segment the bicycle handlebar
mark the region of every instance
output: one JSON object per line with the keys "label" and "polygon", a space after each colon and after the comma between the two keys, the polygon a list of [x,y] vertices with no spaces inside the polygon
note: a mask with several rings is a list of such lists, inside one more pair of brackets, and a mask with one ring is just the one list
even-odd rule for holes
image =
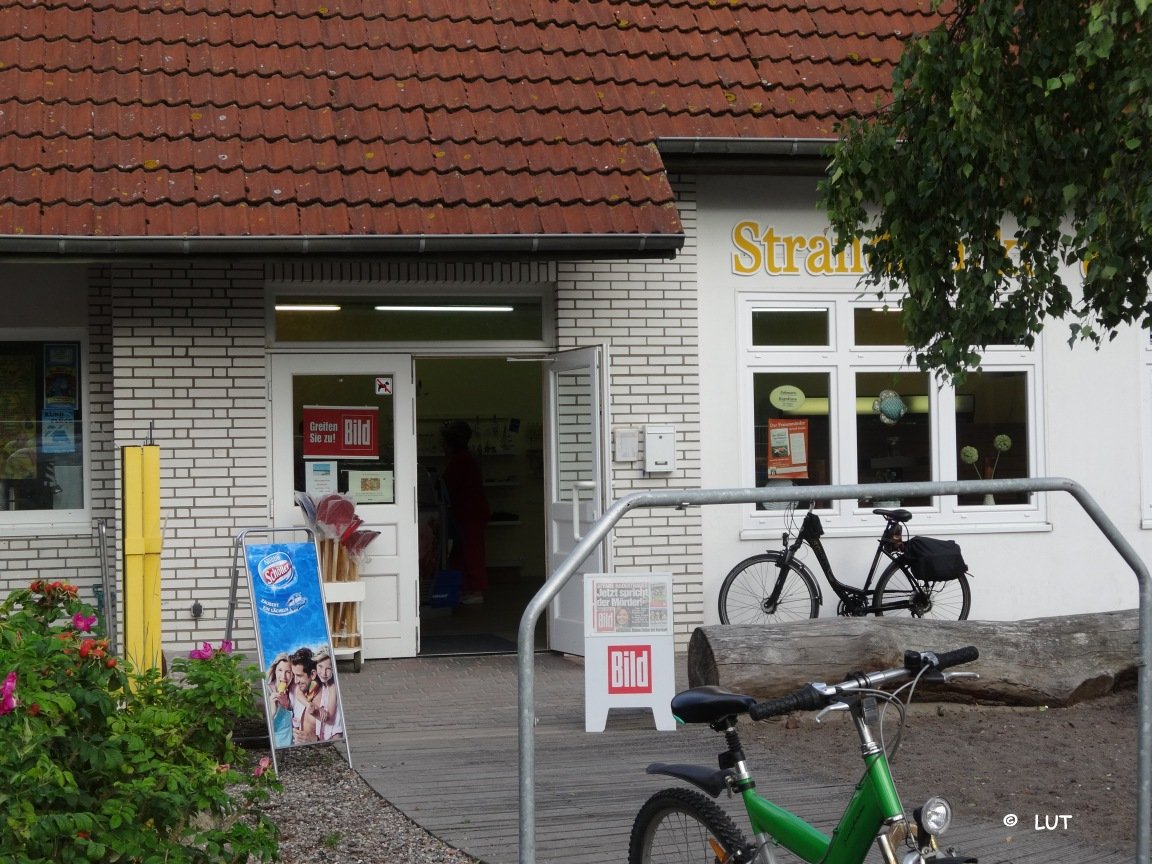
{"label": "bicycle handlebar", "polygon": [[787,695],[759,702],[749,710],[749,716],[756,721],[792,713],[801,710],[811,711],[820,710],[838,699],[841,692],[865,689],[873,689],[882,684],[913,677],[926,668],[940,670],[975,661],[980,655],[974,645],[941,653],[906,651],[904,657],[904,666],[866,674],[856,674],[837,685],[826,685],[808,684]]}
{"label": "bicycle handlebar", "polygon": [[798,710],[818,710],[826,706],[828,699],[824,692],[811,683],[785,696],[767,700],[756,704],[749,711],[750,718],[757,721],[772,717],[785,715]]}

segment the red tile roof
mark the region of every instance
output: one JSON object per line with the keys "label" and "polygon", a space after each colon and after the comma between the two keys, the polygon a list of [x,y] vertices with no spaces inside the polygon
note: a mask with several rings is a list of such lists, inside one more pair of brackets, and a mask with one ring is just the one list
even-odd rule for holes
{"label": "red tile roof", "polygon": [[0,238],[190,238],[458,236],[584,237],[593,245],[628,236],[672,249],[681,229],[657,139],[828,139],[839,119],[871,109],[886,90],[903,38],[932,25],[931,0],[459,0],[247,0],[0,0]]}

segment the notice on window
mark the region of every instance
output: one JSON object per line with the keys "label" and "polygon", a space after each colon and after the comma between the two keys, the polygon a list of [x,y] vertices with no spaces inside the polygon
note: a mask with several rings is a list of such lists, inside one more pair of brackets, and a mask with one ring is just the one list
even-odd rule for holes
{"label": "notice on window", "polygon": [[768,423],[768,476],[792,479],[806,479],[808,475],[808,418],[769,418]]}
{"label": "notice on window", "polygon": [[348,495],[358,504],[390,504],[395,502],[394,485],[394,471],[357,471],[353,470],[348,472]]}
{"label": "notice on window", "polygon": [[304,406],[302,410],[303,442],[303,458],[308,459],[370,459],[375,460],[379,458],[379,408],[372,406]]}
{"label": "notice on window", "polygon": [[621,634],[659,634],[670,633],[670,580],[621,575],[598,577],[592,580],[591,597],[590,635]]}
{"label": "notice on window", "polygon": [[318,460],[305,463],[305,491],[316,499],[329,494],[334,494],[339,492],[338,486],[337,461]]}

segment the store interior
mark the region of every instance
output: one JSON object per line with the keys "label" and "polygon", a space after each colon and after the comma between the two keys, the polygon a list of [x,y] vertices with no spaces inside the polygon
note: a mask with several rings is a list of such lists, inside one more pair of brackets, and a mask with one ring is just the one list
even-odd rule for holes
{"label": "store interior", "polygon": [[[543,363],[505,358],[439,357],[415,359],[420,551],[420,596],[421,656],[515,652],[519,625],[524,609],[546,579],[543,402]],[[471,431],[469,448],[479,465],[491,517],[483,534],[488,585],[481,604],[460,603],[465,593],[459,568],[452,555],[455,531],[442,477],[447,458],[441,436],[444,426],[461,420]],[[538,649],[546,646],[545,624],[540,622],[535,636]]]}

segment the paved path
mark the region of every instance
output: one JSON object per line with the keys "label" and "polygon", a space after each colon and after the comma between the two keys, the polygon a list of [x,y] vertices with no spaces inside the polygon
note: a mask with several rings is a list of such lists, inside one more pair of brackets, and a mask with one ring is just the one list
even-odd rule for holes
{"label": "paved path", "polygon": [[[362,672],[340,674],[354,767],[379,794],[439,838],[489,864],[519,864],[517,657],[442,657],[366,662]],[[584,732],[582,662],[543,652],[535,658],[536,731],[536,861],[540,864],[582,864],[586,862],[626,862],[628,837],[634,815],[649,794],[676,781],[644,774],[646,764],[656,761],[715,764],[716,734],[705,728],[683,727],[674,732],[656,732],[649,711],[611,712],[604,733]],[[1052,833],[1015,831],[991,824],[958,826],[949,836],[961,851],[979,856],[983,864],[1012,861],[1022,864],[1120,864],[1132,855],[1110,855],[1070,843]],[[758,769],[759,790],[768,797],[829,832],[851,791],[848,786],[822,784],[787,766],[787,754],[779,754],[770,774],[750,753]],[[730,801],[720,800],[740,825],[746,823]],[[784,853],[780,862],[798,860]]]}

